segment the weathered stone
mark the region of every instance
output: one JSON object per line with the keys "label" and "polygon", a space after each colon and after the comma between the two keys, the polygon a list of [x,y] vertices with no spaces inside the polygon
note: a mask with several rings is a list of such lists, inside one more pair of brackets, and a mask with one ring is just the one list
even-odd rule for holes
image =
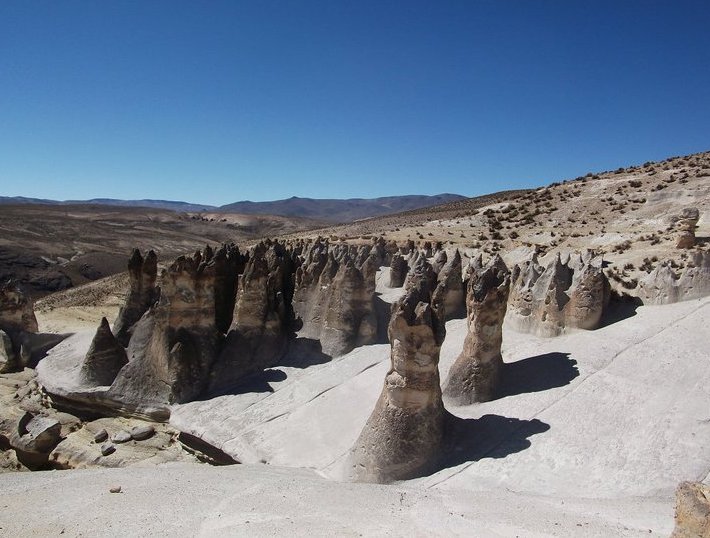
{"label": "weathered stone", "polygon": [[101,322],[81,367],[80,374],[84,382],[89,385],[100,386],[107,386],[112,384],[121,368],[128,363],[126,351],[114,336],[105,316]]}
{"label": "weathered stone", "polygon": [[443,322],[431,300],[431,268],[419,263],[419,270],[409,281],[405,295],[394,305],[389,330],[391,349],[391,367],[386,377],[384,386],[375,408],[359,437],[351,454],[351,473],[354,480],[382,482],[412,478],[427,472],[434,463],[440,451],[444,426],[444,412],[439,381],[438,363],[440,347],[445,333]]}
{"label": "weathered stone", "polygon": [[148,439],[153,436],[155,432],[155,428],[149,424],[144,426],[139,426],[133,427],[130,431],[131,438],[137,441],[142,441]]}
{"label": "weathered stone", "polygon": [[678,487],[676,491],[675,526],[671,538],[710,538],[710,487],[701,483],[683,482]]}
{"label": "weathered stone", "polygon": [[0,373],[11,372],[17,368],[17,359],[10,336],[4,331],[0,329]]}
{"label": "weathered stone", "polygon": [[468,330],[461,353],[451,367],[444,389],[445,396],[457,405],[466,405],[493,399],[499,385],[503,364],[501,353],[502,337],[502,326],[507,308],[507,303],[510,286],[510,273],[500,258],[496,258],[484,269],[475,269],[469,279],[466,299]]}
{"label": "weathered stone", "polygon": [[157,257],[154,251],[150,250],[144,259],[139,250],[135,248],[128,263],[128,270],[130,281],[130,288],[123,306],[120,310],[113,327],[113,331],[121,345],[126,347],[129,341],[132,328],[152,305],[158,300],[160,290],[156,288],[157,272]]}
{"label": "weathered stone", "polygon": [[0,329],[10,334],[21,331],[34,333],[38,331],[38,326],[33,307],[33,303],[22,287],[17,282],[8,282],[0,286]]}
{"label": "weathered stone", "polygon": [[695,230],[700,216],[698,208],[684,208],[680,214],[671,220],[674,220],[675,228],[678,233],[676,241],[676,248],[683,249],[688,249],[693,247],[696,243]]}
{"label": "weathered stone", "polygon": [[401,254],[397,253],[392,255],[390,267],[389,283],[389,287],[394,288],[403,287],[409,268],[406,259]]}
{"label": "weathered stone", "polygon": [[108,433],[105,428],[104,430],[103,428],[97,432],[94,436],[94,442],[98,443],[102,443],[108,439]]}
{"label": "weathered stone", "polygon": [[227,335],[224,347],[214,364],[209,377],[208,393],[219,393],[232,388],[245,377],[277,363],[287,351],[289,342],[294,338],[293,283],[295,268],[291,254],[281,244],[274,242],[270,247],[262,243],[253,249],[243,274],[239,279],[236,303],[232,324]]}
{"label": "weathered stone", "polygon": [[120,443],[118,444],[129,442],[132,438],[131,433],[124,430],[120,430],[111,436],[111,440],[115,443]]}
{"label": "weathered stone", "polygon": [[561,335],[566,329],[577,328],[586,330],[597,328],[610,298],[610,289],[608,281],[599,264],[583,263],[582,257],[562,261],[559,254],[544,268],[538,264],[536,255],[529,261],[520,266],[516,265],[512,273],[508,315],[509,322],[514,329],[547,337]]}
{"label": "weathered stone", "polygon": [[116,451],[116,447],[112,444],[110,443],[106,443],[102,445],[100,449],[102,456],[107,456],[112,454]]}
{"label": "weathered stone", "polygon": [[[445,250],[441,250],[436,252],[432,265],[433,270],[437,274],[439,274],[446,264],[448,260],[447,254]],[[427,257],[430,257],[430,255],[428,256],[424,255]]]}
{"label": "weathered stone", "polygon": [[10,440],[13,447],[24,452],[43,454],[48,454],[57,444],[60,440],[61,430],[61,424],[55,419],[42,416],[33,416],[28,413],[19,421],[17,432],[20,437],[15,440]]}
{"label": "weathered stone", "polygon": [[685,267],[678,273],[671,268],[670,261],[663,261],[650,273],[640,279],[637,289],[638,296],[644,304],[667,304],[704,297],[710,295],[710,251],[696,251],[690,253],[690,258]]}
{"label": "weathered stone", "polygon": [[462,317],[465,310],[465,293],[462,276],[462,263],[460,254],[457,249],[452,259],[445,263],[439,272],[438,277],[438,283],[433,294],[433,302],[443,306],[444,318],[446,320]]}
{"label": "weathered stone", "polygon": [[374,343],[377,337],[377,319],[374,306],[375,278],[378,267],[377,253],[373,253],[367,256],[359,269],[348,255],[342,255],[340,262],[324,243],[317,243],[307,257],[305,263],[298,271],[296,280],[298,285],[293,298],[294,313],[302,320],[301,337],[320,341],[323,352],[333,357],[343,355],[358,346]]}

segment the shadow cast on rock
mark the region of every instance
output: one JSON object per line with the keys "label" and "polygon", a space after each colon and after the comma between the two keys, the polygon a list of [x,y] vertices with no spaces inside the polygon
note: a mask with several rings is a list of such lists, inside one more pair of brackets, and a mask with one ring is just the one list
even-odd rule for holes
{"label": "shadow cast on rock", "polygon": [[441,458],[434,472],[466,463],[479,461],[484,458],[504,458],[508,455],[523,451],[531,446],[530,437],[550,430],[550,425],[537,419],[530,420],[513,418],[492,414],[488,414],[476,419],[466,419],[447,413],[445,427],[445,440]]}
{"label": "shadow cast on rock", "polygon": [[627,295],[620,296],[614,293],[608,305],[604,310],[598,329],[605,327],[632,317],[636,315],[636,311],[643,303],[640,298]]}
{"label": "shadow cast on rock", "polygon": [[322,351],[321,341],[315,339],[302,337],[298,337],[290,343],[288,351],[286,355],[279,363],[280,366],[290,367],[304,369],[310,366],[322,364],[332,361],[332,357]]}
{"label": "shadow cast on rock", "polygon": [[380,293],[376,293],[374,299],[374,309],[377,320],[377,338],[375,343],[380,344],[384,344],[389,343],[388,328],[391,316],[392,305],[383,300]]}
{"label": "shadow cast on rock", "polygon": [[274,390],[269,383],[283,381],[287,378],[287,374],[280,369],[270,368],[260,372],[246,377],[233,387],[231,389],[205,394],[196,399],[202,401],[211,399],[220,396],[245,394],[246,393],[273,393]]}
{"label": "shadow cast on rock", "polygon": [[568,353],[553,352],[545,354],[527,358],[514,362],[504,364],[501,383],[496,399],[527,393],[539,392],[568,385],[574,378],[579,376],[576,360],[570,358]]}

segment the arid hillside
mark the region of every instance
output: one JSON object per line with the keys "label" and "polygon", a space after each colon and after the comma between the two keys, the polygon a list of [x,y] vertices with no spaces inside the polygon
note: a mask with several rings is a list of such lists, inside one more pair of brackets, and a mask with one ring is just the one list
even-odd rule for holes
{"label": "arid hillside", "polygon": [[124,271],[132,248],[154,249],[162,260],[168,260],[202,247],[206,244],[249,241],[262,236],[283,234],[318,226],[317,221],[287,217],[273,217],[199,212],[195,213],[181,213],[160,209],[80,205],[76,206],[38,205],[0,205],[0,280],[15,278],[24,283],[36,297],[68,288]]}

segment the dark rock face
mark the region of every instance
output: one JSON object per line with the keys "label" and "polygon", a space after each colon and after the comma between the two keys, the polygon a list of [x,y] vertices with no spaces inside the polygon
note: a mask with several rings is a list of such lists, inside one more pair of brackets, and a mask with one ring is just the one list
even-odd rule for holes
{"label": "dark rock face", "polygon": [[215,277],[215,312],[217,329],[222,333],[227,333],[232,322],[234,311],[237,288],[237,276],[243,273],[249,256],[243,255],[235,245],[223,245],[215,252],[213,257],[206,258],[206,262],[213,262]]}
{"label": "dark rock face", "polygon": [[187,402],[195,398],[205,389],[209,373],[220,346],[220,335],[215,326],[214,264],[201,263],[200,257],[179,257],[161,276],[162,289],[159,302],[135,325],[128,349],[130,362],[120,370],[108,393],[116,400],[132,404],[154,403],[158,404]]}
{"label": "dark rock face", "polygon": [[409,269],[406,259],[401,254],[397,253],[391,256],[389,288],[398,288],[403,286]]}
{"label": "dark rock face", "polygon": [[295,314],[302,320],[302,328],[298,336],[320,341],[323,352],[333,357],[343,355],[358,346],[374,343],[377,337],[377,319],[374,306],[375,278],[379,263],[379,254],[373,250],[368,250],[369,254],[362,253],[358,254],[363,260],[360,266],[348,254],[330,247],[322,241],[314,245],[307,255],[303,264],[296,273],[296,288],[293,301]]}
{"label": "dark rock face", "polygon": [[38,326],[33,307],[32,301],[19,284],[12,282],[8,282],[0,287],[0,329],[8,333],[30,332],[34,333],[38,332]]}
{"label": "dark rock face", "polygon": [[120,310],[113,327],[113,331],[121,345],[127,346],[130,339],[130,330],[141,318],[145,313],[158,299],[160,291],[156,288],[157,272],[157,257],[154,251],[150,250],[144,259],[139,250],[134,249],[128,263],[128,268],[130,283],[130,288],[124,305]]}
{"label": "dark rock face", "polygon": [[690,259],[680,272],[675,271],[670,265],[670,261],[661,262],[652,272],[639,280],[638,291],[638,297],[646,304],[667,304],[704,297],[710,294],[710,251],[696,251],[690,253]]}
{"label": "dark rock face", "polygon": [[466,295],[468,330],[462,351],[452,366],[445,384],[444,395],[459,406],[493,399],[499,385],[503,364],[501,353],[502,337],[502,325],[505,317],[510,286],[510,273],[501,259],[496,256],[486,268],[475,268],[470,276]]}
{"label": "dark rock face", "polygon": [[559,255],[546,268],[540,267],[536,257],[513,270],[509,305],[509,320],[512,327],[521,332],[526,332],[544,336],[556,336],[562,334],[567,328],[592,329],[597,328],[601,320],[602,314],[610,298],[609,283],[600,266],[593,264],[590,255],[586,256],[587,260],[580,255],[563,262]]}
{"label": "dark rock face", "polygon": [[352,451],[351,458],[351,475],[356,480],[386,483],[391,481],[412,478],[427,472],[437,459],[443,439],[445,410],[442,402],[438,368],[439,352],[445,333],[443,321],[436,306],[432,304],[431,267],[424,261],[409,281],[405,295],[393,307],[389,330],[391,349],[391,367],[385,379],[384,387],[375,407]]}
{"label": "dark rock face", "polygon": [[104,316],[82,365],[80,374],[84,382],[90,385],[105,386],[112,384],[121,368],[129,362],[125,350],[114,336],[106,319]]}
{"label": "dark rock face", "polygon": [[212,393],[228,390],[244,377],[274,365],[285,355],[290,341],[294,339],[293,284],[295,265],[292,254],[282,244],[276,243],[269,246],[263,243],[254,248],[239,281],[235,309],[232,323],[227,334],[225,345],[210,374],[208,391]]}
{"label": "dark rock face", "polygon": [[457,249],[454,256],[444,264],[438,274],[438,283],[433,295],[433,300],[435,303],[442,304],[444,309],[444,319],[449,320],[463,316],[465,308],[465,293],[462,276],[462,262],[460,254]]}

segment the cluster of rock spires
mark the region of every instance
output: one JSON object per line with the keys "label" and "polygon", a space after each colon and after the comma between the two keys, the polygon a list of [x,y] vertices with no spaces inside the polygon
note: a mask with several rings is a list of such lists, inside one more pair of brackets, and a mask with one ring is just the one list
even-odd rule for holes
{"label": "cluster of rock spires", "polygon": [[638,283],[637,294],[644,304],[667,304],[704,297],[710,294],[710,251],[703,251],[695,250],[690,253],[689,260],[681,271],[674,270],[670,261],[664,261],[658,264],[651,272],[640,279]]}
{"label": "cluster of rock spires", "polygon": [[566,328],[594,329],[599,326],[603,312],[610,299],[610,285],[601,268],[601,260],[595,260],[593,251],[588,251],[583,255],[574,255],[563,261],[559,254],[544,268],[538,262],[536,254],[527,262],[515,266],[512,272],[508,319],[511,326],[518,331],[547,337],[561,335]]}
{"label": "cluster of rock spires", "polygon": [[366,246],[333,245],[321,239],[312,243],[261,242],[244,255],[233,245],[180,257],[158,276],[156,255],[151,251],[144,257],[135,250],[129,261],[130,289],[112,331],[107,320],[102,320],[88,352],[81,363],[76,377],[79,388],[62,396],[109,407],[120,412],[164,420],[169,416],[168,406],[230,391],[247,377],[279,363],[285,356],[297,336],[319,342],[323,353],[335,357],[351,351],[354,347],[374,343],[378,334],[378,318],[375,311],[375,275],[380,266],[390,261],[392,250],[380,239]]}
{"label": "cluster of rock spires", "polygon": [[15,282],[6,282],[0,288],[0,373],[19,371],[26,367],[34,367],[47,351],[64,339],[66,335],[60,335],[48,333],[39,333],[37,320],[35,315],[32,301],[19,284]]}

